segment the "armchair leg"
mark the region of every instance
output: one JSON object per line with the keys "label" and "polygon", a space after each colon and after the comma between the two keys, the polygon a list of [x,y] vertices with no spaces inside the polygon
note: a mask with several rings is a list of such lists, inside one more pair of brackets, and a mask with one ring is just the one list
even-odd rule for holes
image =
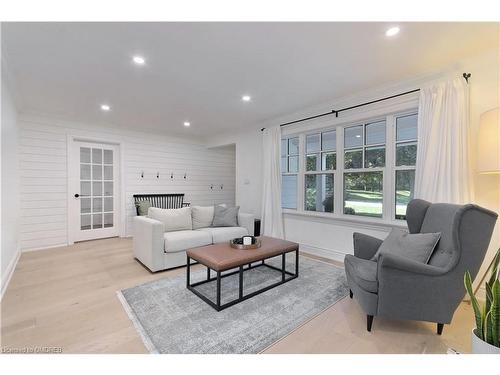
{"label": "armchair leg", "polygon": [[372,325],[373,321],[373,315],[367,315],[367,331],[370,332],[371,332]]}
{"label": "armchair leg", "polygon": [[441,335],[443,330],[444,324],[441,323],[437,323],[437,334],[440,335]]}
{"label": "armchair leg", "polygon": [[349,290],[349,296],[352,300],[353,297],[353,293],[352,290]]}

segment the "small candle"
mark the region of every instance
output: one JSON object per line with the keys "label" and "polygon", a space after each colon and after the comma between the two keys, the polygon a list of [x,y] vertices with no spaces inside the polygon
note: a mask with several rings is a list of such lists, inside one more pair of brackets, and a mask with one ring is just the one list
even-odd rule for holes
{"label": "small candle", "polygon": [[244,236],[243,239],[243,245],[251,245],[252,243],[252,238],[249,236]]}

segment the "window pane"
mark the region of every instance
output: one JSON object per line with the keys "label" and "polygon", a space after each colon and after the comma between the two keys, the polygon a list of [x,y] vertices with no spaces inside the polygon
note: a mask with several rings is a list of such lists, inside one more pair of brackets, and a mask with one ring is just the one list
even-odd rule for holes
{"label": "window pane", "polygon": [[91,166],[87,164],[81,164],[80,167],[80,179],[83,180],[90,180],[91,178]]}
{"label": "window pane", "polygon": [[92,176],[93,180],[102,180],[102,166],[100,165],[93,165],[92,168]]}
{"label": "window pane", "polygon": [[102,164],[102,149],[94,149],[93,147],[92,152],[92,163],[98,164]]}
{"label": "window pane", "polygon": [[90,163],[91,159],[90,158],[90,148],[81,147],[80,150],[80,162],[83,163]]}
{"label": "window pane", "polygon": [[95,213],[102,212],[102,198],[93,198],[93,203],[92,212]]}
{"label": "window pane", "polygon": [[104,180],[113,180],[113,166],[104,166]]}
{"label": "window pane", "polygon": [[386,166],[385,165],[385,147],[367,147],[365,150],[365,168],[382,167]]}
{"label": "window pane", "polygon": [[336,168],[336,153],[334,152],[325,152],[323,153],[322,154],[322,170],[335,170]]}
{"label": "window pane", "polygon": [[362,150],[355,150],[351,151],[346,151],[345,153],[345,157],[344,164],[346,169],[362,168]]}
{"label": "window pane", "polygon": [[286,157],[281,157],[281,170],[282,172],[286,172],[288,171],[287,168],[287,157],[285,156]]}
{"label": "window pane", "polygon": [[383,179],[383,172],[361,172],[359,173],[344,173],[344,214],[367,216],[374,217],[382,217],[383,193],[382,195]]}
{"label": "window pane", "polygon": [[320,167],[320,161],[319,154],[312,154],[306,156],[306,171],[319,171]]}
{"label": "window pane", "polygon": [[289,155],[298,155],[299,151],[299,138],[297,137],[293,138],[291,138],[287,141],[289,141],[289,150],[288,148]]}
{"label": "window pane", "polygon": [[107,196],[112,196],[113,194],[113,182],[104,182],[104,195]]}
{"label": "window pane", "polygon": [[81,198],[80,201],[81,209],[81,213],[90,213],[91,211],[91,198]]}
{"label": "window pane", "polygon": [[409,202],[413,197],[414,192],[415,170],[397,170],[396,173],[396,213],[395,218],[403,220],[406,219],[406,209]]}
{"label": "window pane", "polygon": [[104,150],[104,163],[107,164],[113,164],[113,151],[111,150]]}
{"label": "window pane", "polygon": [[376,123],[366,124],[365,145],[381,144],[385,144],[386,130],[385,121],[381,121]]}
{"label": "window pane", "polygon": [[363,145],[363,140],[362,136],[363,132],[363,126],[361,125],[359,126],[349,127],[344,129],[344,142],[345,148],[349,148],[361,146]]}
{"label": "window pane", "polygon": [[297,175],[283,175],[282,178],[282,208],[297,209]]}
{"label": "window pane", "polygon": [[93,220],[93,229],[103,228],[102,227],[102,214],[94,214],[93,216],[92,214]]}
{"label": "window pane", "polygon": [[418,118],[417,114],[406,116],[396,118],[396,141],[414,140],[418,139],[417,138],[417,128]]}
{"label": "window pane", "polygon": [[401,144],[396,144],[396,166],[416,166],[417,147],[417,143],[405,143]]}
{"label": "window pane", "polygon": [[94,182],[92,183],[93,187],[93,196],[102,196],[102,182]]}
{"label": "window pane", "polygon": [[305,209],[310,211],[329,212],[333,212],[334,181],[334,177],[333,174],[318,174],[314,175],[305,175]]}
{"label": "window pane", "polygon": [[291,156],[289,157],[288,170],[290,172],[298,172],[298,163],[299,157],[297,156]]}
{"label": "window pane", "polygon": [[306,135],[306,151],[307,153],[311,153],[320,151],[321,147],[321,138],[320,134],[314,134],[310,135]]}
{"label": "window pane", "polygon": [[91,229],[91,215],[81,215],[81,230],[87,230]]}
{"label": "window pane", "polygon": [[84,197],[85,196],[90,196],[91,194],[91,182],[82,182],[84,181],[80,182],[80,196]]}
{"label": "window pane", "polygon": [[288,151],[287,146],[287,139],[282,139],[281,142],[281,156],[286,156]]}
{"label": "window pane", "polygon": [[104,199],[104,211],[107,212],[113,211],[113,198],[111,197],[107,197],[105,198]]}
{"label": "window pane", "polygon": [[322,150],[325,151],[335,151],[336,149],[336,131],[328,131],[330,132],[326,132],[322,133]]}
{"label": "window pane", "polygon": [[104,216],[104,226],[105,228],[109,227],[113,227],[113,213],[105,213]]}

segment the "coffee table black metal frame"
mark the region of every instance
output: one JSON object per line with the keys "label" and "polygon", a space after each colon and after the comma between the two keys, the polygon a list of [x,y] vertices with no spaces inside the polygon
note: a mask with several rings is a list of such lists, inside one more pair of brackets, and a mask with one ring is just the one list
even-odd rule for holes
{"label": "coffee table black metal frame", "polygon": [[[191,258],[187,255],[186,288],[192,292],[217,311],[220,311],[269,290],[294,279],[299,276],[299,249],[263,258],[248,264],[240,265],[237,270],[223,274],[221,273],[236,268],[236,267],[218,271],[214,270],[216,277],[211,277],[211,268],[198,259],[192,258],[207,268],[207,279],[191,284],[190,279],[191,269]],[[243,275],[244,272],[262,266],[281,272],[281,280],[270,285],[248,294],[244,294]],[[238,298],[221,305],[221,279],[235,274],[239,274],[239,294]],[[212,281],[216,281],[216,301],[215,303],[196,289],[195,287]],[[286,253],[295,252],[295,273],[286,270]],[[265,260],[281,256],[281,268],[265,263]]]}

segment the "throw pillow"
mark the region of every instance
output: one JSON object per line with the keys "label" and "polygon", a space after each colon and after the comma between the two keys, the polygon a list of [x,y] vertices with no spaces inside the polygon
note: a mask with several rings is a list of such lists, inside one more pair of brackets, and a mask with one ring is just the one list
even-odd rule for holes
{"label": "throw pillow", "polygon": [[187,207],[176,209],[164,209],[153,207],[149,207],[148,214],[149,218],[157,220],[164,224],[165,232],[177,231],[184,230],[192,230],[192,225],[191,208]]}
{"label": "throw pillow", "polygon": [[214,227],[233,227],[238,226],[238,218],[239,206],[233,207],[225,207],[220,205],[214,207],[214,217],[212,225]]}
{"label": "throw pillow", "polygon": [[151,206],[151,204],[150,202],[145,200],[146,201],[138,201],[140,202],[136,203],[136,206],[138,210],[138,215],[140,216],[144,216],[148,215],[148,210]]}
{"label": "throw pillow", "polygon": [[193,229],[197,229],[204,228],[212,226],[213,221],[214,217],[214,206],[191,206],[192,216],[192,221]]}
{"label": "throw pillow", "polygon": [[440,238],[441,233],[422,233],[410,234],[404,230],[394,228],[383,242],[372,259],[376,261],[381,253],[390,253],[411,259],[426,264],[429,260]]}

